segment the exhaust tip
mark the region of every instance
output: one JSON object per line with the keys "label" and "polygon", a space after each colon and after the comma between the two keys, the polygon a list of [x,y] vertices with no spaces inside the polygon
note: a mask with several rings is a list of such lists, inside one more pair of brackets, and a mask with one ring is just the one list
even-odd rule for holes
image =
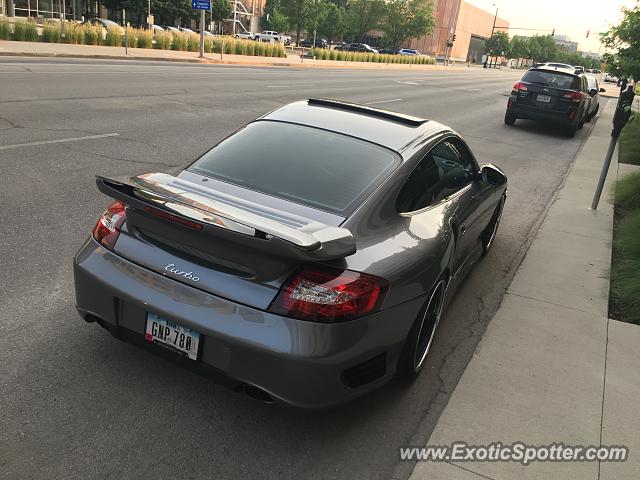
{"label": "exhaust tip", "polygon": [[269,404],[276,403],[273,397],[265,391],[258,387],[251,385],[244,385],[244,392],[249,396],[255,399],[263,402]]}

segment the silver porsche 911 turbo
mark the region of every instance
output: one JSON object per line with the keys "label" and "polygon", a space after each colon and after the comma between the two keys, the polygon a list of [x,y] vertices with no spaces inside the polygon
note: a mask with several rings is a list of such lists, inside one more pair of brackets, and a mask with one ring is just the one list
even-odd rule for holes
{"label": "silver porsche 911 turbo", "polygon": [[74,259],[77,310],[87,322],[97,322],[117,338],[134,343],[266,402],[275,402],[305,408],[323,408],[338,404],[381,386],[393,378],[414,379],[425,365],[442,311],[470,267],[492,247],[506,198],[507,180],[501,170],[491,164],[479,164],[464,141],[452,129],[433,121],[334,100],[312,99],[286,105],[242,127],[185,168],[170,173],[154,172],[122,180],[96,177],[98,189],[113,200]]}

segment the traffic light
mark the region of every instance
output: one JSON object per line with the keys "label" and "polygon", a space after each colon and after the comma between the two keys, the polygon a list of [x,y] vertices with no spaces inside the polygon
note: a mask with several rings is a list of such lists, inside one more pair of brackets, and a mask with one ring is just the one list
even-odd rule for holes
{"label": "traffic light", "polygon": [[587,30],[586,34],[586,38],[589,38],[590,32],[590,30]]}
{"label": "traffic light", "polygon": [[552,37],[555,36],[555,28],[553,28],[552,33]]}

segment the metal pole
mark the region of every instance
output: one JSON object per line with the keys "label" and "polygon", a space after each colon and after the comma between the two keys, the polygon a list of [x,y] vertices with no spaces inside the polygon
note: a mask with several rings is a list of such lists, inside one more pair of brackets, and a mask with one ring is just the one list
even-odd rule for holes
{"label": "metal pole", "polygon": [[61,23],[61,37],[65,38],[65,18],[66,4],[65,0],[62,0],[61,17],[60,19]]}
{"label": "metal pole", "polygon": [[200,49],[199,58],[202,59],[204,58],[204,38],[205,16],[205,11],[201,9],[200,28]]}
{"label": "metal pole", "polygon": [[616,145],[618,139],[619,138],[612,133],[612,137],[609,146],[602,169],[598,182],[591,206],[591,210],[597,210],[598,205],[604,185],[610,165],[611,161]]}
{"label": "metal pole", "polygon": [[235,0],[234,3],[233,22],[232,33],[234,37],[236,33],[237,11],[237,0]]}
{"label": "metal pole", "polygon": [[150,17],[151,19],[150,6],[150,1],[152,0],[148,0],[148,9],[147,24],[149,29],[151,28]]}
{"label": "metal pole", "polygon": [[122,11],[122,17],[123,23],[125,30],[125,55],[128,55],[128,26],[126,22],[126,12],[124,8]]}

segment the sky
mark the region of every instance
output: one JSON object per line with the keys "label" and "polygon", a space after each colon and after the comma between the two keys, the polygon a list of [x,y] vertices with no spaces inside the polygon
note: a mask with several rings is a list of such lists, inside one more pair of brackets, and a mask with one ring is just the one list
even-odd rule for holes
{"label": "sky", "polygon": [[[514,30],[510,31],[510,36],[519,33],[530,35],[537,33],[548,34],[555,28],[556,35],[568,35],[572,41],[578,42],[580,51],[598,52],[600,45],[597,32],[603,32],[608,30],[608,26],[618,24],[622,16],[621,11],[622,6],[633,7],[637,0],[464,0],[487,11],[495,12],[498,7],[498,16],[510,22],[511,27],[539,29],[541,31]],[[591,31],[589,38],[586,38],[587,29]]]}

